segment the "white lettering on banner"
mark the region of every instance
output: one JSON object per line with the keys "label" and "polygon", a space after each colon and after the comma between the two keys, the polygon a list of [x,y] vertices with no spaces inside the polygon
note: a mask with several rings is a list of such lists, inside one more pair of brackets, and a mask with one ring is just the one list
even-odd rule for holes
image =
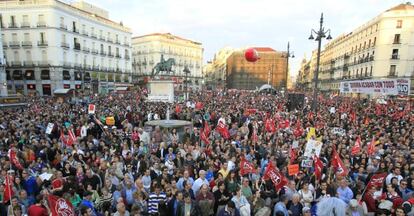
{"label": "white lettering on banner", "polygon": [[340,93],[362,93],[367,94],[378,93],[392,95],[400,95],[405,96],[409,95],[410,87],[410,79],[384,79],[382,80],[363,80],[349,81],[341,82],[340,89]]}

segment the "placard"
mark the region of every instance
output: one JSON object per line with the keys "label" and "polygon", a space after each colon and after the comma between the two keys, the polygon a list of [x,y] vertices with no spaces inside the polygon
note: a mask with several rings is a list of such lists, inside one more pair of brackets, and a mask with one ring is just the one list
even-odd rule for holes
{"label": "placard", "polygon": [[315,140],[310,139],[306,144],[306,146],[304,154],[305,157],[311,158],[315,155],[319,157],[322,147],[322,142]]}
{"label": "placard", "polygon": [[346,134],[346,130],[342,128],[335,127],[332,129],[332,133],[336,135],[345,136]]}
{"label": "placard", "polygon": [[288,175],[291,176],[295,175],[299,173],[299,164],[291,164],[293,165],[289,165],[288,168]]}
{"label": "placard", "polygon": [[313,163],[313,160],[306,159],[308,160],[302,160],[301,166],[304,167],[308,168],[312,167]]}
{"label": "placard", "polygon": [[52,131],[54,126],[54,123],[48,123],[46,130],[45,134],[46,133],[47,134],[51,134]]}
{"label": "placard", "polygon": [[89,104],[88,109],[88,114],[95,114],[95,105],[93,104]]}

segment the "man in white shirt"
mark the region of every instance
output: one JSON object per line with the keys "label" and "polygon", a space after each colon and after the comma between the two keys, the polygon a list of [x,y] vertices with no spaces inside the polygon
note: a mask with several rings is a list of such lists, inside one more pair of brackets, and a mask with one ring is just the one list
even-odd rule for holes
{"label": "man in white shirt", "polygon": [[199,173],[199,177],[194,183],[192,187],[192,189],[194,193],[195,196],[197,196],[197,194],[203,184],[205,184],[209,185],[209,183],[207,179],[205,178],[206,172],[204,170],[200,170]]}
{"label": "man in white shirt", "polygon": [[392,178],[396,177],[398,180],[398,185],[403,178],[400,174],[400,169],[399,167],[395,167],[394,169],[393,167],[393,172],[389,174],[386,178],[386,185],[390,184],[392,179]]}

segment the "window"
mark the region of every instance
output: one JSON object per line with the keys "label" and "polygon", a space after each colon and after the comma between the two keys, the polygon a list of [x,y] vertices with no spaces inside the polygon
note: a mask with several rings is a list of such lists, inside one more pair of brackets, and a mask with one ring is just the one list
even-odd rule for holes
{"label": "window", "polygon": [[3,28],[4,28],[3,19],[2,14],[0,14],[0,27]]}
{"label": "window", "polygon": [[394,39],[393,43],[396,44],[400,44],[400,34],[396,34],[394,35]]}
{"label": "window", "polygon": [[396,74],[396,65],[390,65],[389,77],[390,76],[395,76]]}
{"label": "window", "polygon": [[41,73],[41,80],[50,80],[50,74],[49,70],[42,70]]}
{"label": "window", "polygon": [[45,62],[46,62],[48,58],[47,53],[47,51],[46,50],[42,50],[41,54],[42,52],[42,61]]}
{"label": "window", "polygon": [[42,27],[46,26],[45,19],[44,20],[44,15],[43,14],[39,14],[38,17],[38,27]]}
{"label": "window", "polygon": [[13,42],[17,42],[18,41],[17,34],[18,33],[12,33],[12,40]]}
{"label": "window", "polygon": [[16,27],[15,18],[15,16],[10,16],[10,26],[8,27]]}
{"label": "window", "polygon": [[393,49],[392,52],[392,57],[390,58],[395,59],[399,59],[398,50],[399,49]]}
{"label": "window", "polygon": [[62,27],[64,24],[64,17],[60,17],[60,23]]}
{"label": "window", "polygon": [[376,37],[374,37],[373,46],[377,45],[376,44]]}
{"label": "window", "polygon": [[35,78],[34,71],[32,70],[29,70],[25,71],[25,79],[28,80],[35,80]]}
{"label": "window", "polygon": [[372,76],[373,70],[373,66],[371,66],[370,71],[369,77],[370,76]]}
{"label": "window", "polygon": [[63,72],[62,76],[63,74],[63,80],[70,80],[71,78],[69,71],[65,70],[63,70],[62,74]]}
{"label": "window", "polygon": [[23,20],[22,27],[30,27],[30,25],[28,15],[23,15]]}
{"label": "window", "polygon": [[78,32],[76,25],[76,23],[74,20],[72,24],[73,30],[73,32]]}
{"label": "window", "polygon": [[45,36],[45,32],[41,32],[40,35],[40,42],[43,44],[46,40]]}
{"label": "window", "polygon": [[24,41],[29,42],[30,40],[30,34],[28,33],[24,33]]}
{"label": "window", "polygon": [[32,56],[30,51],[28,49],[26,52],[26,61],[31,62],[32,60]]}
{"label": "window", "polygon": [[403,21],[401,20],[397,20],[396,28],[402,28]]}
{"label": "window", "polygon": [[368,67],[366,67],[365,70],[365,77],[369,76],[368,75]]}

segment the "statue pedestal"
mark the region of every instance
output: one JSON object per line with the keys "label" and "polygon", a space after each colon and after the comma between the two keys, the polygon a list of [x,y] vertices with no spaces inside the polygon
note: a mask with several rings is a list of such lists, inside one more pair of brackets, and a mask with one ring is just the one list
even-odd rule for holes
{"label": "statue pedestal", "polygon": [[174,101],[174,81],[172,80],[152,80],[148,82],[149,90],[148,100],[154,102],[166,102],[173,103]]}

